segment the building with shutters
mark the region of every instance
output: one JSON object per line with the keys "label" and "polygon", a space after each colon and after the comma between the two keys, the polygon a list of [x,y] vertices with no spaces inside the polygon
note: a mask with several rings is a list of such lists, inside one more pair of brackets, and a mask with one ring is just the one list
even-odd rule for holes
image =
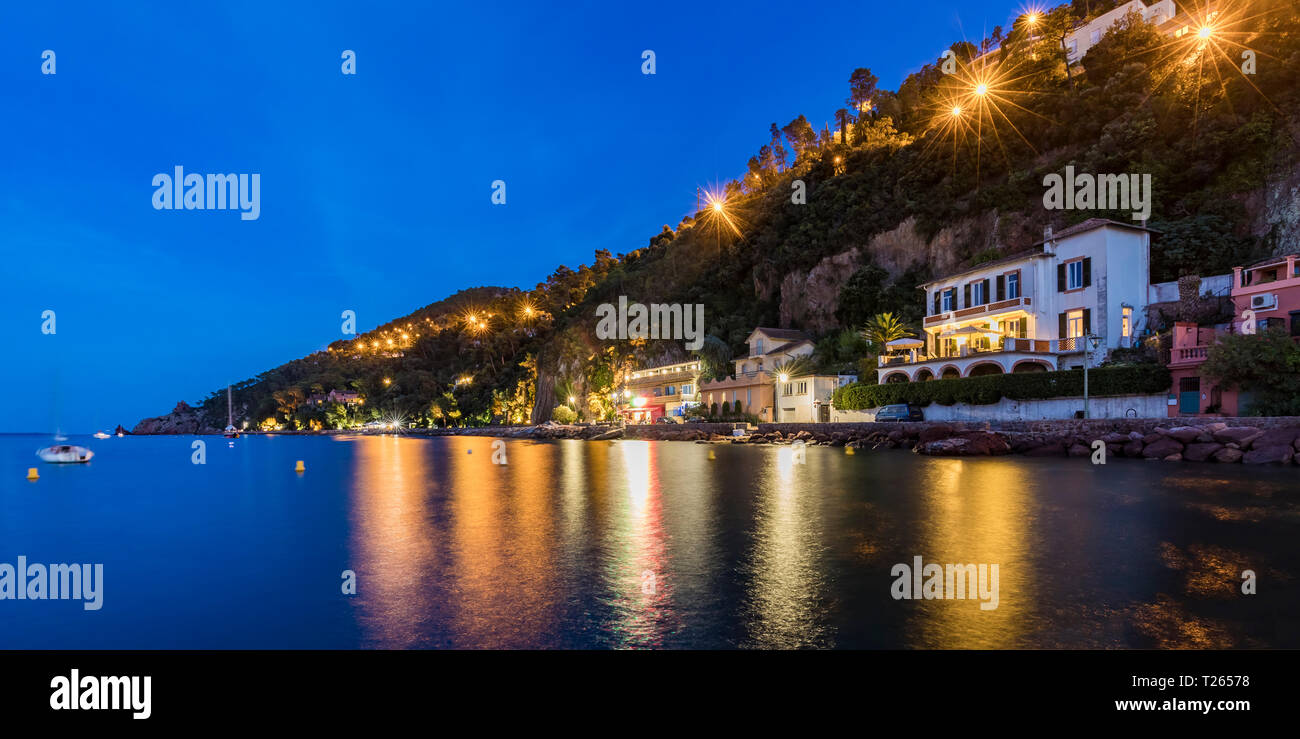
{"label": "building with shutters", "polygon": [[[1049,230],[1031,249],[919,285],[927,293],[927,316],[923,319],[924,347],[899,355],[879,357],[878,383],[905,382],[1019,372],[1037,372],[1084,367],[1086,351],[1091,366],[1097,366],[1111,349],[1132,346],[1144,329],[1148,293],[1151,230],[1136,224],[1094,218],[1054,234]],[[1086,348],[1085,335],[1099,336],[1097,349]]]}

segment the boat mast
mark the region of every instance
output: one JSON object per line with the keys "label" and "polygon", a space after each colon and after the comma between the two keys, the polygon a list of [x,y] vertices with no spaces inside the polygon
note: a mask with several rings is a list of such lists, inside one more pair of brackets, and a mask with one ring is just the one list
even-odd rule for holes
{"label": "boat mast", "polygon": [[227,388],[228,410],[228,428],[233,426],[233,415],[231,399],[231,389],[229,384]]}

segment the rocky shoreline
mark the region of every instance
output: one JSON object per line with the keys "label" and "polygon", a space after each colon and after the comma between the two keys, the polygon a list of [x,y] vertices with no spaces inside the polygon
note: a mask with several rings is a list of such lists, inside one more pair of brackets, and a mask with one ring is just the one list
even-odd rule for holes
{"label": "rocky shoreline", "polygon": [[[1300,418],[1279,419],[1232,419],[1234,423],[1196,419],[1200,423],[1184,425],[1143,419],[1074,422],[1068,421],[1007,424],[1016,428],[991,428],[989,424],[901,423],[764,424],[737,437],[731,434],[732,424],[703,424],[647,426],[563,425],[550,422],[541,425],[468,428],[412,429],[401,433],[412,436],[477,436],[534,439],[572,439],[594,441],[627,439],[761,445],[803,443],[812,446],[846,447],[857,450],[902,449],[930,456],[996,456],[1016,454],[1033,457],[1093,457],[1095,441],[1104,444],[1107,458],[1222,463],[1300,465]],[[274,432],[278,435],[380,434],[384,432],[382,431]]]}

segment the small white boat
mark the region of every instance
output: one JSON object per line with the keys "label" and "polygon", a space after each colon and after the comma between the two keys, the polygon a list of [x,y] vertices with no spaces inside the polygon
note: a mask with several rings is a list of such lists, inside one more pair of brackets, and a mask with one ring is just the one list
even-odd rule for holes
{"label": "small white boat", "polygon": [[239,438],[240,434],[233,424],[233,415],[230,385],[227,389],[228,401],[228,424],[224,431],[224,436],[227,438]]}
{"label": "small white boat", "polygon": [[48,463],[86,463],[95,455],[91,451],[83,447],[71,445],[56,445],[50,447],[39,449],[36,453],[39,458]]}
{"label": "small white boat", "polygon": [[102,431],[98,431],[93,434],[93,438],[100,439],[104,439],[111,438],[109,434]]}

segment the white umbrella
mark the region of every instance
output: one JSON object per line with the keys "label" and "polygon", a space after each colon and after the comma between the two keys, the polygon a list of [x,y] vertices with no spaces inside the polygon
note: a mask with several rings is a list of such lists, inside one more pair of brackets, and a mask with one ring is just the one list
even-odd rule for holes
{"label": "white umbrella", "polygon": [[972,326],[969,326],[945,332],[939,336],[944,337],[970,335],[987,335],[991,334],[996,335],[1002,333],[996,329],[988,328],[979,328]]}
{"label": "white umbrella", "polygon": [[919,339],[907,337],[893,340],[886,343],[886,346],[890,348],[903,348],[924,346],[925,342]]}

